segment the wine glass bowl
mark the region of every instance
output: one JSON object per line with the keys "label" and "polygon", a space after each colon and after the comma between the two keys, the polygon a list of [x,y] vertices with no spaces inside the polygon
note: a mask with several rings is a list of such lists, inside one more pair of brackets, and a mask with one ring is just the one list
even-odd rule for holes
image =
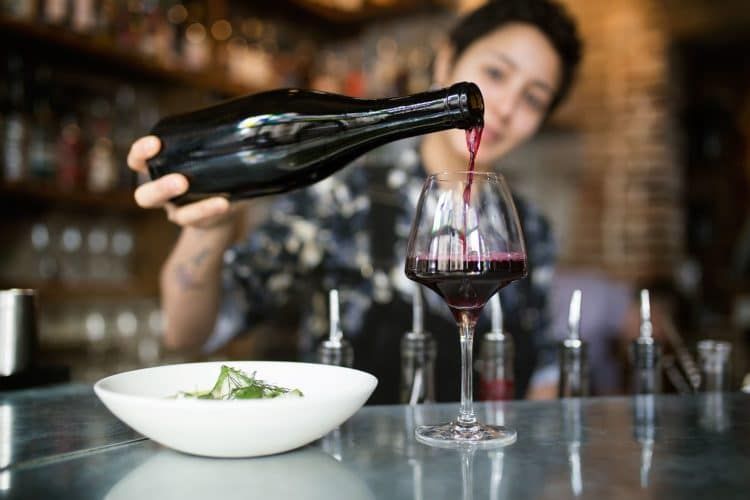
{"label": "wine glass bowl", "polygon": [[509,444],[515,440],[515,432],[502,427],[480,424],[474,415],[472,396],[472,351],[474,328],[484,306],[496,292],[513,281],[523,278],[527,274],[526,255],[522,230],[509,188],[501,175],[492,173],[469,171],[444,173],[429,176],[423,185],[408,243],[405,270],[407,277],[430,288],[443,298],[449,307],[458,325],[461,345],[461,410],[456,420],[447,424],[419,427],[416,431],[417,439],[428,444],[445,447],[457,447],[469,443],[488,447]]}

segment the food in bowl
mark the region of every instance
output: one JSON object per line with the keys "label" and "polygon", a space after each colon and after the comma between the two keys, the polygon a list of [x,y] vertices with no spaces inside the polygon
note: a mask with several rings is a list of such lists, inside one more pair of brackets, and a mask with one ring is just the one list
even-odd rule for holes
{"label": "food in bowl", "polygon": [[221,400],[254,399],[285,397],[303,397],[303,393],[298,389],[291,389],[271,384],[257,378],[255,371],[250,375],[241,370],[222,364],[217,380],[210,390],[196,391],[179,391],[174,398],[181,399],[187,398],[200,399]]}

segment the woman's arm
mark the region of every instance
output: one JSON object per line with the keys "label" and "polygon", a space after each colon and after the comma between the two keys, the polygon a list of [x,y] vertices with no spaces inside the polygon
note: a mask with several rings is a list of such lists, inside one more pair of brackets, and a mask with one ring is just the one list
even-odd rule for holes
{"label": "woman's arm", "polygon": [[219,307],[221,292],[221,272],[224,252],[234,239],[233,224],[210,229],[184,228],[175,246],[162,268],[160,279],[161,301],[165,319],[164,340],[166,346],[173,349],[198,348],[203,344],[213,330]]}
{"label": "woman's arm", "polygon": [[[141,185],[135,192],[136,203],[143,208],[165,208],[169,220],[183,227],[180,237],[162,268],[160,280],[162,307],[165,319],[165,344],[171,348],[194,348],[200,346],[211,333],[216,319],[220,297],[220,274],[224,250],[236,239],[240,223],[239,206],[233,206],[224,198],[215,197],[180,207],[170,204],[169,200],[187,191],[189,182],[183,175],[171,174]],[[128,156],[128,164],[134,171],[147,172],[146,160],[157,154],[160,148],[160,141],[154,135],[139,139],[133,144]]]}

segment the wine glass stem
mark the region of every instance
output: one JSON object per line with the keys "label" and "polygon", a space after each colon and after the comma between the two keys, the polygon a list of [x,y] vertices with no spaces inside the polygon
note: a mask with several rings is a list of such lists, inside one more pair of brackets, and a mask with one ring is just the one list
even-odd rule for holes
{"label": "wine glass stem", "polygon": [[473,410],[473,349],[474,323],[470,321],[464,320],[459,323],[461,356],[461,403],[458,424],[463,427],[470,427],[476,424],[477,420]]}

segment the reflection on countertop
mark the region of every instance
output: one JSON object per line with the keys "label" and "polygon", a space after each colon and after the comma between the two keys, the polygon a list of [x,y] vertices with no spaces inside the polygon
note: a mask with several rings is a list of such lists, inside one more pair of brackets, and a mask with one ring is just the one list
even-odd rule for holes
{"label": "reflection on countertop", "polygon": [[320,449],[310,447],[274,456],[248,459],[221,459],[192,456],[167,449],[161,449],[118,481],[106,496],[106,500],[156,498],[163,500],[195,498],[219,498],[225,500],[237,498],[262,498],[266,500],[301,498],[312,500],[338,498],[352,500],[368,500],[376,498],[354,471]]}

